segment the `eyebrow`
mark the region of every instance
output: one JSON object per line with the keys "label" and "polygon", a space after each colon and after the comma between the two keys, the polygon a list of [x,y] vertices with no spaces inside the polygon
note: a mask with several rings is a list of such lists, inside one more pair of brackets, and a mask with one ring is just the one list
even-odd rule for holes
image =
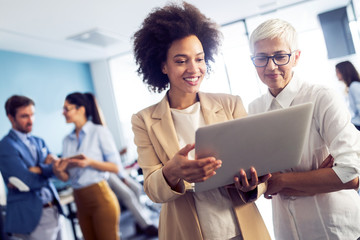
{"label": "eyebrow", "polygon": [[[184,54],[177,54],[172,58],[181,57],[188,57],[188,55]],[[197,56],[205,54],[203,53],[205,52],[201,52],[197,54],[195,55]]]}

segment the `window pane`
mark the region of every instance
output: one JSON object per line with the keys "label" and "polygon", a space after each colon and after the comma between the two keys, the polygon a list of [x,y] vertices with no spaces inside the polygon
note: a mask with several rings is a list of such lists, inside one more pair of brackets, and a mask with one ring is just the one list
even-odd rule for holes
{"label": "window pane", "polygon": [[118,108],[119,116],[125,141],[128,145],[127,158],[128,163],[132,163],[137,157],[136,147],[133,141],[133,133],[131,127],[131,116],[142,109],[160,101],[166,92],[160,94],[156,93],[150,93],[140,77],[137,75],[135,61],[131,53],[111,59],[109,62],[111,75],[114,87],[116,104]]}

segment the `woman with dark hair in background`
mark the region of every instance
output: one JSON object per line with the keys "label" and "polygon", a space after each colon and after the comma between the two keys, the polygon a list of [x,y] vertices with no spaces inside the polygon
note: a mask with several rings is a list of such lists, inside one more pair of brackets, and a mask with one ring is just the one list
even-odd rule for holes
{"label": "woman with dark hair in background", "polygon": [[360,78],[359,74],[356,69],[352,63],[348,61],[343,61],[345,62],[341,62],[336,65],[336,75],[339,80],[345,83],[346,87],[347,85],[349,104],[350,110],[352,114],[352,118],[351,120],[352,122],[359,131],[360,129]]}
{"label": "woman with dark hair in background", "polygon": [[108,129],[103,126],[95,100],[93,95],[89,93],[84,94],[76,92],[67,96],[64,103],[63,112],[67,123],[73,123],[76,127],[70,134],[66,136],[63,142],[63,160],[53,167],[57,176],[64,181],[70,180],[74,191],[74,195],[79,222],[85,240],[112,240],[119,239],[119,226],[120,208],[117,198],[108,185],[107,180],[109,172],[118,173],[118,167],[120,163],[120,157],[111,134]]}
{"label": "woman with dark hair in background", "polygon": [[195,157],[194,150],[195,132],[198,127],[247,116],[240,97],[226,94],[214,94],[199,92],[199,87],[207,72],[210,61],[214,61],[221,35],[215,24],[192,5],[184,3],[182,5],[170,4],[162,8],[157,8],[145,19],[141,28],[134,36],[134,48],[136,61],[139,66],[138,72],[152,91],[160,92],[170,87],[162,101],[139,112],[132,117],[132,123],[138,154],[138,162],[144,173],[144,190],[152,201],[162,203],[159,226],[159,240],[190,240],[257,239],[270,239],[269,235],[262,219],[253,201],[262,193],[264,184],[258,185],[268,179],[270,175],[258,179],[255,169],[251,168],[251,181],[248,182],[245,171],[240,169],[240,177],[234,177],[235,184],[199,193],[192,192],[192,183],[204,181],[213,176],[216,170],[221,167],[221,161],[211,156],[199,159]]}

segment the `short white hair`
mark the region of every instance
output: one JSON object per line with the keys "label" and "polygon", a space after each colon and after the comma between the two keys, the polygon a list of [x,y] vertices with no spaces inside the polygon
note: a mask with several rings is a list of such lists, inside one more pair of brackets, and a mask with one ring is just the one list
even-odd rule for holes
{"label": "short white hair", "polygon": [[256,42],[261,40],[268,39],[273,39],[278,38],[284,40],[289,46],[291,51],[298,50],[298,40],[297,33],[294,27],[289,23],[283,20],[279,19],[270,19],[260,24],[252,33],[250,37],[250,50],[253,55],[254,53],[254,46]]}

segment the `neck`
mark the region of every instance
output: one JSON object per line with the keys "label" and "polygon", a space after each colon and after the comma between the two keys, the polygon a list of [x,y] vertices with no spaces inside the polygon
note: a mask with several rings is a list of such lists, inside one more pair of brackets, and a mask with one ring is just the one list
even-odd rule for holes
{"label": "neck", "polygon": [[174,93],[170,91],[169,91],[167,95],[168,95],[169,105],[170,103],[170,108],[180,109],[184,109],[192,105],[198,101],[198,97],[197,93],[191,93],[180,95],[178,93]]}
{"label": "neck", "polygon": [[79,133],[84,125],[85,125],[87,121],[86,119],[81,119],[83,120],[80,120],[76,122],[74,122],[75,126],[75,132],[78,137]]}
{"label": "neck", "polygon": [[277,97],[277,95],[284,89],[269,89],[270,92],[273,97]]}

